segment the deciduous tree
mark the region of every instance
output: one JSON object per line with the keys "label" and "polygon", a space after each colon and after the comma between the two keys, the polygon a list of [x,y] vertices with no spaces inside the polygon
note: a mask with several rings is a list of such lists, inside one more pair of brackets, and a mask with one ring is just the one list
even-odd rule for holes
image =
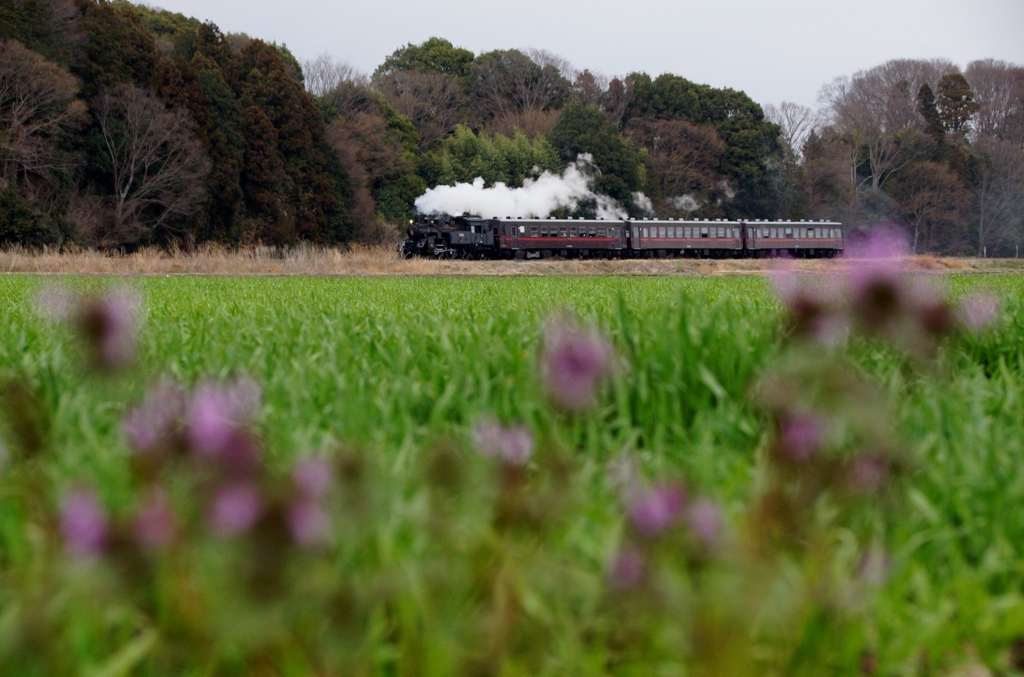
{"label": "deciduous tree", "polygon": [[57,172],[65,172],[73,161],[73,156],[64,148],[68,137],[85,119],[85,104],[76,98],[79,88],[79,82],[65,70],[14,40],[0,41],[0,184],[18,185],[30,197],[34,192],[34,185],[38,180],[50,181]]}
{"label": "deciduous tree", "polygon": [[101,94],[96,101],[95,116],[109,164],[113,221],[113,232],[106,234],[119,242],[139,241],[164,229],[171,229],[175,218],[191,216],[202,207],[204,196],[204,181],[209,170],[209,160],[195,135],[190,117],[183,109],[169,110],[152,94],[134,85],[120,85]]}

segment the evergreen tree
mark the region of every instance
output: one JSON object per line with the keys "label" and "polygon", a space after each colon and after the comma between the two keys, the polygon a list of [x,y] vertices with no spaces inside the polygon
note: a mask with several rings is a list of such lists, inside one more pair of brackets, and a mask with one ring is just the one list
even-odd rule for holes
{"label": "evergreen tree", "polygon": [[146,30],[139,18],[130,7],[111,4],[105,0],[83,0],[83,16],[80,26],[86,37],[82,58],[74,65],[73,72],[83,80],[83,94],[90,99],[103,89],[120,84],[135,84],[149,89],[156,83],[156,71],[160,56],[156,49],[153,36]]}
{"label": "evergreen tree", "polygon": [[455,47],[447,39],[433,37],[418,45],[410,43],[391,54],[375,72],[374,76],[403,71],[414,71],[445,74],[460,77],[467,75],[475,55],[469,50]]}
{"label": "evergreen tree", "polygon": [[935,139],[936,143],[941,144],[944,140],[946,130],[940,117],[936,106],[934,93],[928,83],[923,83],[919,89],[917,94],[918,110],[924,119],[925,123],[925,130],[931,137]]}
{"label": "evergreen tree", "polygon": [[570,103],[565,107],[549,137],[550,142],[564,162],[575,162],[581,154],[590,154],[599,173],[594,180],[596,191],[610,196],[625,205],[632,205],[634,192],[641,189],[641,157],[631,143],[621,135],[620,130],[610,122],[604,112],[597,108],[584,106],[578,103]]}
{"label": "evergreen tree", "polygon": [[959,73],[950,73],[943,76],[939,81],[936,102],[937,112],[946,131],[951,134],[962,135],[967,131],[972,119],[979,108],[979,104],[975,102],[973,93],[965,77]]}

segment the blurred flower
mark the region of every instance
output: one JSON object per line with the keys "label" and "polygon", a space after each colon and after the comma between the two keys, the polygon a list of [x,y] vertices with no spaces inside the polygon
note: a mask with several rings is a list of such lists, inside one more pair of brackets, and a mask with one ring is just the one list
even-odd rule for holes
{"label": "blurred flower", "polygon": [[141,453],[150,453],[172,442],[176,434],[186,405],[186,393],[180,386],[170,381],[164,381],[152,388],[141,403],[127,415],[123,422],[122,426],[132,447]]}
{"label": "blurred flower", "polygon": [[684,490],[680,487],[671,485],[659,485],[641,492],[633,498],[628,510],[630,522],[635,530],[640,534],[649,538],[657,537],[670,527],[684,508],[686,499]]}
{"label": "blurred flower", "polygon": [[78,302],[78,297],[77,293],[61,285],[47,285],[39,289],[36,295],[36,304],[41,314],[49,320],[60,322],[68,320],[71,316]]}
{"label": "blurred flower", "polygon": [[823,442],[823,432],[821,423],[819,419],[809,414],[792,413],[784,415],[780,421],[779,430],[779,444],[780,450],[785,457],[794,462],[801,463],[808,461],[819,451]]}
{"label": "blurred flower", "polygon": [[773,271],[772,279],[777,294],[787,309],[791,319],[793,335],[800,337],[813,339],[826,346],[833,346],[841,343],[848,333],[849,323],[847,319],[838,309],[838,296],[836,288],[831,280],[821,277],[811,277],[801,276],[793,269],[783,268]]}
{"label": "blurred flower", "polygon": [[852,309],[859,322],[868,332],[878,332],[883,330],[895,319],[899,317],[907,305],[907,291],[903,277],[903,259],[908,252],[905,238],[894,230],[882,229],[871,234],[864,242],[852,248],[848,256],[852,259],[849,276]]}
{"label": "blurred flower", "polygon": [[505,428],[493,421],[485,421],[477,424],[473,431],[475,443],[483,455],[489,458],[497,458],[510,465],[521,466],[526,464],[532,456],[534,445],[534,438],[528,429],[520,425]]}
{"label": "blurred flower", "polygon": [[547,391],[560,406],[571,411],[581,411],[595,403],[598,381],[611,372],[614,353],[609,342],[593,330],[583,330],[566,321],[550,321],[545,330],[542,363],[543,382]]}
{"label": "blurred flower", "polygon": [[243,474],[255,470],[259,463],[257,442],[247,428],[259,408],[260,393],[258,385],[248,380],[242,380],[228,385],[206,383],[197,387],[188,405],[185,418],[186,436],[190,448],[198,453],[223,462],[232,473]]}
{"label": "blurred flower", "polygon": [[334,474],[333,467],[324,458],[302,460],[295,465],[292,472],[293,480],[300,491],[306,498],[315,499],[324,497],[334,480]]}
{"label": "blurred flower", "polygon": [[75,291],[59,286],[48,286],[37,292],[37,304],[40,311],[45,317],[55,321],[71,321],[82,335],[93,367],[103,371],[115,371],[131,366],[136,357],[138,334],[138,317],[142,299],[138,293],[128,289],[108,290],[98,295],[84,296]]}
{"label": "blurred flower", "polygon": [[883,458],[877,455],[867,455],[856,458],[850,471],[850,483],[855,490],[866,493],[875,493],[883,488],[888,479],[889,473],[889,463]]}
{"label": "blurred flower", "polygon": [[163,548],[170,544],[176,528],[177,522],[165,495],[162,491],[157,489],[150,492],[147,496],[135,518],[135,533],[137,541],[146,548]]}
{"label": "blurred flower", "polygon": [[630,590],[641,584],[646,572],[646,567],[642,553],[633,545],[627,544],[615,555],[609,568],[608,576],[610,585],[617,590]]}
{"label": "blurred flower", "polygon": [[300,499],[290,506],[287,515],[287,520],[290,531],[296,543],[305,547],[326,541],[329,535],[330,521],[328,514],[321,505],[314,501],[306,499]]}
{"label": "blurred flower", "polygon": [[717,542],[723,525],[723,517],[719,505],[713,500],[706,498],[700,498],[693,501],[687,509],[686,520],[688,525],[704,547],[710,548]]}
{"label": "blurred flower", "polygon": [[94,368],[105,371],[114,371],[131,366],[136,357],[138,334],[138,316],[141,300],[138,294],[124,289],[105,292],[98,296],[81,301],[78,311],[77,324],[86,342]]}
{"label": "blurred flower", "polygon": [[246,532],[254,525],[259,518],[263,508],[263,500],[258,487],[253,482],[239,482],[221,489],[213,501],[209,516],[210,521],[215,531],[222,536],[231,536]]}
{"label": "blurred flower", "polygon": [[95,493],[87,489],[78,489],[70,492],[65,496],[61,506],[61,530],[67,549],[74,555],[84,557],[93,557],[101,554],[108,538],[108,518]]}
{"label": "blurred flower", "polygon": [[999,301],[991,295],[983,292],[974,292],[962,298],[956,307],[954,313],[958,323],[970,332],[980,332],[995,320],[999,312]]}

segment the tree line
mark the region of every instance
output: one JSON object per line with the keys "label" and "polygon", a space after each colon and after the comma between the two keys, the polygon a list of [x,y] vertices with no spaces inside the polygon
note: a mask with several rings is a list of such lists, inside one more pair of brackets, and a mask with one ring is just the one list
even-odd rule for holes
{"label": "tree line", "polygon": [[393,239],[413,212],[413,201],[431,186],[482,179],[517,186],[544,171],[558,172],[585,153],[596,190],[617,200],[635,217],[746,218],[833,218],[867,230],[882,222],[906,225],[919,252],[1007,254],[1021,240],[1024,193],[1024,80],[1021,67],[990,61],[972,63],[962,73],[948,61],[894,61],[825,86],[821,111],[788,104],[763,108],[742,92],[697,84],[675,74],[604,77],[541,50],[500,50],[477,54],[439,38],[400,47],[369,75],[325,55],[300,64],[286,47],[222,30],[210,23],[120,0],[0,0],[0,244],[45,245],[69,241],[106,248],[199,243],[264,244],[381,242]]}

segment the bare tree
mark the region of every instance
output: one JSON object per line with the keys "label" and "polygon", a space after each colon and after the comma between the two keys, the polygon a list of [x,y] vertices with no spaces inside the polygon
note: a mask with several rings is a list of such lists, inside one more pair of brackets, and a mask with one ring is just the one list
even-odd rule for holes
{"label": "bare tree", "polygon": [[609,83],[608,78],[599,73],[594,73],[586,69],[577,75],[573,81],[572,90],[573,95],[581,104],[589,106],[602,106],[605,100]]}
{"label": "bare tree", "polygon": [[1002,139],[994,135],[985,135],[975,141],[974,148],[977,159],[976,218],[978,255],[983,255],[989,246],[1001,244],[1019,244],[1024,236],[1024,147],[1018,142]]}
{"label": "bare tree", "polygon": [[70,166],[71,156],[59,147],[62,139],[85,120],[85,105],[76,98],[79,87],[78,81],[66,71],[15,41],[0,42],[0,182],[21,185],[23,190],[31,193],[36,179],[49,179],[52,173]]}
{"label": "bare tree", "polygon": [[95,115],[111,170],[114,236],[121,241],[139,239],[148,231],[169,227],[175,217],[188,217],[201,209],[205,196],[205,178],[210,169],[210,162],[195,134],[191,118],[184,110],[169,110],[156,98],[144,89],[129,85],[122,85],[101,95],[95,103]]}
{"label": "bare tree", "polygon": [[568,59],[543,49],[529,48],[521,51],[535,63],[542,67],[548,66],[552,66],[560,73],[562,77],[571,82],[577,78],[580,72]]}
{"label": "bare tree", "polygon": [[893,60],[869,70],[856,73],[852,78],[840,77],[824,88],[821,95],[822,101],[828,105],[831,121],[842,131],[852,135],[867,148],[869,175],[861,187],[868,184],[875,189],[881,188],[888,179],[902,168],[920,157],[926,149],[921,128],[922,120],[916,109],[916,93],[921,84],[938,80],[944,69],[952,73],[956,68],[948,62],[940,61]]}
{"label": "bare tree", "polygon": [[422,149],[428,149],[450,134],[458,123],[466,121],[463,115],[466,102],[456,77],[442,73],[411,71],[399,71],[375,76],[373,82],[375,88],[384,95],[396,110],[410,119],[421,137],[420,145]]}
{"label": "bare tree", "polygon": [[798,158],[802,157],[803,146],[811,133],[820,129],[825,120],[825,115],[817,110],[791,102],[783,102],[777,106],[769,104],[764,107],[765,118],[780,127],[782,140],[794,154]]}
{"label": "bare tree", "polygon": [[633,81],[628,78],[624,80],[619,78],[613,78],[608,84],[602,105],[610,121],[621,128],[626,112],[635,98],[634,85]]}
{"label": "bare tree", "polygon": [[1024,66],[988,59],[973,62],[966,68],[965,75],[970,85],[979,108],[974,119],[972,139],[989,136],[1015,139],[1024,143]]}
{"label": "bare tree", "polygon": [[[696,126],[684,120],[648,120],[634,117],[627,126],[624,134],[637,145],[647,151],[645,162],[649,192],[655,203],[656,213],[662,215],[691,213],[699,203],[713,203],[720,185],[726,179],[718,172],[726,147],[712,126]],[[714,212],[705,210],[700,216],[717,216]]]}
{"label": "bare tree", "polygon": [[471,73],[471,91],[478,101],[482,112],[488,113],[499,121],[527,111],[543,111],[561,107],[570,92],[570,81],[562,75],[558,67],[551,63],[539,64],[518,50],[505,50],[482,55],[473,66]]}
{"label": "bare tree", "polygon": [[352,84],[364,86],[369,86],[369,77],[347,62],[339,61],[329,54],[320,52],[314,59],[302,62],[302,67],[306,89],[315,96],[320,97],[327,96],[343,84]]}

